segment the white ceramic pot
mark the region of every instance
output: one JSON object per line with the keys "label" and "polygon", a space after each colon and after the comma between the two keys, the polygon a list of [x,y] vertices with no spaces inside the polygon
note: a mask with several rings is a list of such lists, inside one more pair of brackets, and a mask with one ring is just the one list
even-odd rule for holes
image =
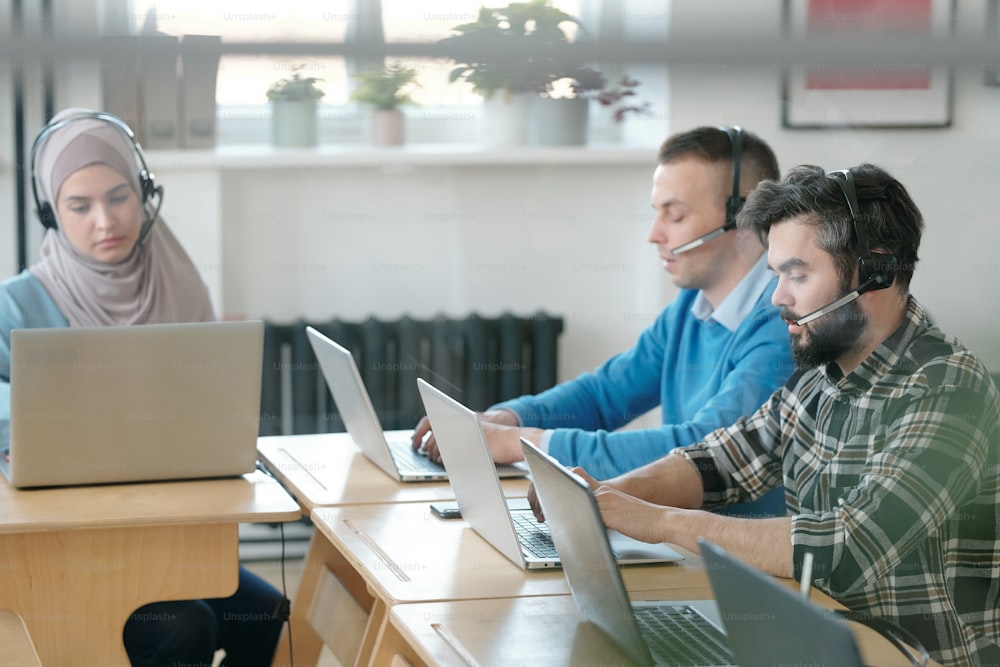
{"label": "white ceramic pot", "polygon": [[587,143],[589,113],[589,100],[582,98],[552,98],[536,96],[531,103],[528,130],[529,143],[533,145],[554,146],[583,145]]}
{"label": "white ceramic pot", "polygon": [[314,100],[275,100],[271,102],[272,108],[271,128],[273,145],[279,147],[311,147],[317,145],[317,136],[318,102]]}
{"label": "white ceramic pot", "polygon": [[537,93],[510,93],[500,90],[484,100],[483,109],[483,128],[485,143],[494,146],[511,146],[526,145],[528,141],[528,120],[531,104]]}
{"label": "white ceramic pot", "polygon": [[375,109],[372,113],[371,120],[371,140],[373,145],[380,146],[393,146],[402,145],[405,141],[405,117],[402,111],[398,109],[388,110]]}

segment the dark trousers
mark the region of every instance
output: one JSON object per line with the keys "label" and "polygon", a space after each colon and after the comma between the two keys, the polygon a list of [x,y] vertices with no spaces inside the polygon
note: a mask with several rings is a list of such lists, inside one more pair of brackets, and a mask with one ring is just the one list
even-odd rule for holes
{"label": "dark trousers", "polygon": [[260,578],[241,567],[237,592],[232,597],[200,600],[159,602],[143,606],[131,615],[125,625],[123,639],[131,664],[137,667],[211,667],[215,650],[224,649],[226,654],[223,664],[235,667],[268,667],[271,663],[284,620],[277,613],[283,599],[282,593]]}

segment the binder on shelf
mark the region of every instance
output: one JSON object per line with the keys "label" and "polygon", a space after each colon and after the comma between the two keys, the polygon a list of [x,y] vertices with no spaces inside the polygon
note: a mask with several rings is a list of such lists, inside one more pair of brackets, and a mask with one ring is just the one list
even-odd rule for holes
{"label": "binder on shelf", "polygon": [[145,149],[163,149],[178,148],[180,144],[179,137],[179,80],[178,73],[180,45],[178,36],[161,34],[139,35],[140,100],[142,133],[140,141]]}
{"label": "binder on shelf", "polygon": [[216,91],[218,68],[221,55],[221,37],[208,35],[184,35],[180,43],[181,75],[179,145],[184,148],[211,148],[215,146],[216,126]]}
{"label": "binder on shelf", "polygon": [[138,40],[137,36],[106,36],[101,38],[101,54],[100,58],[102,97],[102,109],[120,118],[131,127],[138,138],[142,136],[140,97],[139,91]]}

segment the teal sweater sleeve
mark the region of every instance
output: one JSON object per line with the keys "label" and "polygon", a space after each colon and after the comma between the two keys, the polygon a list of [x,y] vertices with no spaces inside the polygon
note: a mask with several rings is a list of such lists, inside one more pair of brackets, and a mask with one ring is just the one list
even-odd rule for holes
{"label": "teal sweater sleeve", "polygon": [[0,434],[4,434],[0,439],[0,445],[6,445],[10,414],[10,341],[12,330],[21,328],[68,327],[69,323],[67,319],[59,310],[49,294],[42,285],[29,271],[25,271],[0,283]]}
{"label": "teal sweater sleeve", "polygon": [[[525,426],[554,429],[549,442],[549,453],[566,465],[580,466],[600,480],[616,476],[662,457],[678,446],[693,444],[711,432],[755,411],[790,375],[793,368],[786,325],[769,301],[775,285],[772,281],[735,333],[713,320],[699,320],[689,313],[696,293],[685,289],[640,336],[635,346],[615,356],[596,369],[539,394],[522,397],[493,406],[513,410]],[[664,422],[658,428],[615,430],[659,404]],[[778,492],[761,513],[783,513],[784,500]]]}

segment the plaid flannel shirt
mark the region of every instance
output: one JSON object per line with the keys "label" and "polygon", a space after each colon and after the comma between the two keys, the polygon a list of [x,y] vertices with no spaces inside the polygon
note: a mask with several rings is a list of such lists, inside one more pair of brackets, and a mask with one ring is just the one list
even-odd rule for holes
{"label": "plaid flannel shirt", "polygon": [[796,372],[756,413],[707,436],[702,443],[674,451],[691,461],[702,476],[706,508],[753,499],[784,482],[791,523],[794,569],[797,579],[805,551],[814,553],[813,584],[847,607],[892,620],[914,633],[941,664],[968,666],[995,663],[1000,641],[1000,459],[1000,401],[997,389],[982,363],[963,345],[931,324],[920,305],[910,297],[903,325],[846,377],[836,365]]}

